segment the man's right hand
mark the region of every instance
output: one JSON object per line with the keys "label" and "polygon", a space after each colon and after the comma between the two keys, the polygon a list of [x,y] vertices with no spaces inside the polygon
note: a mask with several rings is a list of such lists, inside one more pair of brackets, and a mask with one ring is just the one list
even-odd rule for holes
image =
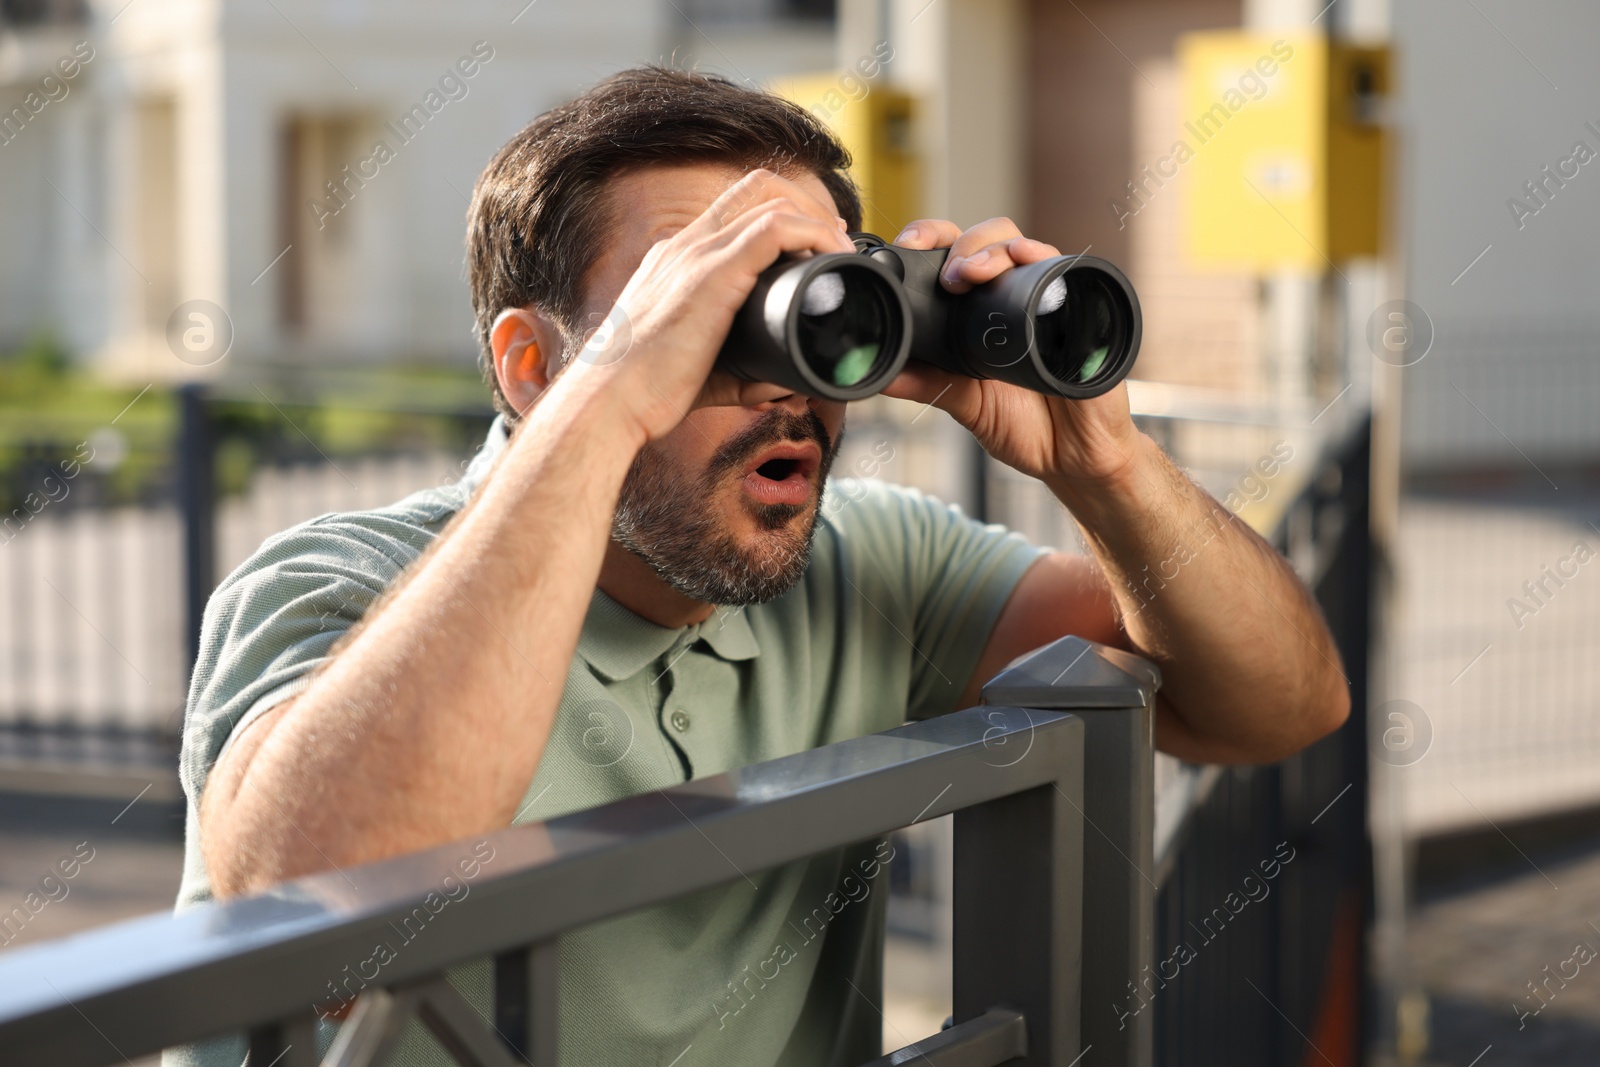
{"label": "man's right hand", "polygon": [[855,252],[854,246],[830,207],[793,182],[762,168],[741,177],[681,231],[653,245],[615,301],[607,331],[626,331],[627,337],[603,333],[595,344],[627,346],[623,352],[583,350],[569,364],[562,376],[608,375],[623,414],[647,441],[670,433],[694,407],[752,405],[788,393],[783,387],[742,380],[712,368],[734,318],[762,272],[784,254]]}

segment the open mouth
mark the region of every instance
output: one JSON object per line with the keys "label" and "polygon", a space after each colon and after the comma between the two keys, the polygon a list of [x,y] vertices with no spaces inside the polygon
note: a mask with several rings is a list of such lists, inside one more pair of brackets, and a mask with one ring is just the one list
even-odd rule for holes
{"label": "open mouth", "polygon": [[821,450],[814,442],[784,442],[763,450],[747,466],[741,483],[746,493],[762,504],[804,505],[812,494],[814,477],[820,468]]}
{"label": "open mouth", "polygon": [[796,472],[799,468],[799,461],[791,459],[774,459],[761,464],[754,472],[764,478],[774,481],[783,481],[791,474]]}

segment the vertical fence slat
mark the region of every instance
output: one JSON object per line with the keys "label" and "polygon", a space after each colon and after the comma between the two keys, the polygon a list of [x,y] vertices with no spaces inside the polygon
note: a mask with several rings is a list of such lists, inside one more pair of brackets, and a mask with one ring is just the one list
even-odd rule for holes
{"label": "vertical fence slat", "polygon": [[203,384],[190,382],[178,389],[180,417],[179,453],[177,466],[178,502],[183,519],[185,600],[186,608],[187,663],[191,669],[198,658],[201,624],[205,606],[214,585],[216,527],[212,428]]}
{"label": "vertical fence slat", "polygon": [[252,1029],[249,1034],[249,1056],[246,1067],[317,1067],[319,1060],[315,1034],[314,1017],[308,1013],[303,1016],[268,1024]]}
{"label": "vertical fence slat", "polygon": [[494,1002],[495,1026],[521,1060],[539,1067],[557,1067],[558,989],[557,942],[550,941],[498,954],[494,961]]}

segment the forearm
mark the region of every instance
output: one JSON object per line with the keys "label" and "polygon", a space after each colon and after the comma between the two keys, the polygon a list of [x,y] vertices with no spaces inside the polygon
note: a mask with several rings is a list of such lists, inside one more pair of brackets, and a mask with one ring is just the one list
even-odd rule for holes
{"label": "forearm", "polygon": [[1317,606],[1285,560],[1254,531],[1184,476],[1149,438],[1138,435],[1131,461],[1114,481],[1090,489],[1060,478],[1050,487],[1077,518],[1093,554],[1106,572],[1130,646],[1162,667],[1164,681],[1157,730],[1161,747],[1195,761],[1265,761],[1282,757],[1336,727],[1348,711],[1348,690],[1335,648]]}
{"label": "forearm", "polygon": [[527,416],[495,470],[466,510],[373,610],[307,689],[242,753],[237,765],[220,763],[207,787],[202,818],[206,858],[218,895],[249,891],[300,874],[399,854],[508,824],[543,752],[601,564],[619,487],[639,443],[616,430],[595,372],[562,377]]}

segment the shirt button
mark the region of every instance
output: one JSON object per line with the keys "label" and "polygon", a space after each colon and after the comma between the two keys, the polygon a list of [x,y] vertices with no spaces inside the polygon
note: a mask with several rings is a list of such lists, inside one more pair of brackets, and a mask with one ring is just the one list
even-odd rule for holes
{"label": "shirt button", "polygon": [[690,718],[688,714],[680,708],[673,711],[670,717],[670,721],[673,728],[681,733],[687,731],[690,726]]}

